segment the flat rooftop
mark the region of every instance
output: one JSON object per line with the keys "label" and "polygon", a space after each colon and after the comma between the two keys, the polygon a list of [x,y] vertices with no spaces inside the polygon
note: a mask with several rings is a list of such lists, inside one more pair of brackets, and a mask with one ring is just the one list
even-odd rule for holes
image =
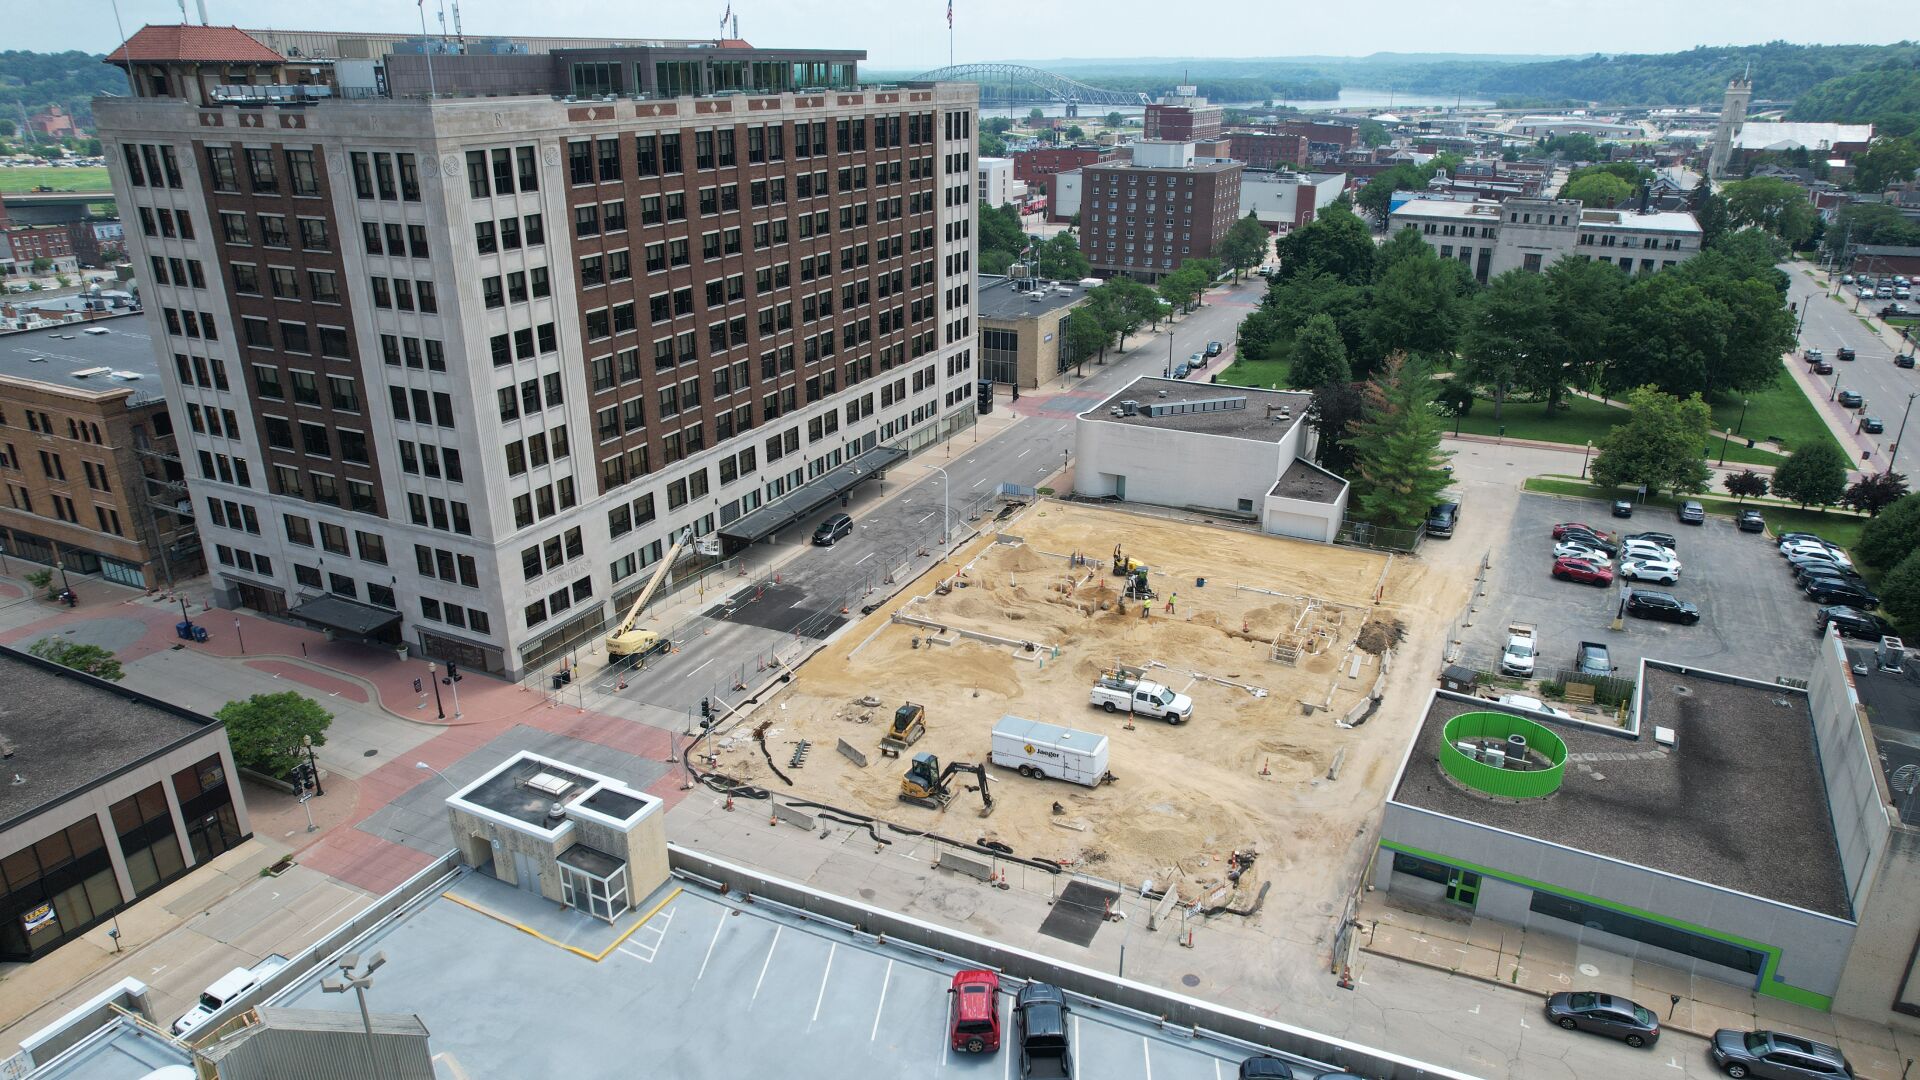
{"label": "flat rooftop", "polygon": [[1467,218],[1491,220],[1497,222],[1503,218],[1500,203],[1481,200],[1441,199],[1415,197],[1407,200],[1392,210],[1390,217],[1407,216],[1455,220]]}
{"label": "flat rooftop", "polygon": [[[84,323],[75,323],[0,335],[0,374],[67,390],[96,393],[125,388],[135,391],[128,404],[141,404],[163,397],[158,365],[144,319],[136,314]],[[83,378],[76,373],[91,372]]]}
{"label": "flat rooftop", "polygon": [[[1278,442],[1305,419],[1313,397],[1308,392],[1278,391],[1224,384],[1198,383],[1153,376],[1139,378],[1092,409],[1079,415],[1081,419],[1133,426],[1150,427],[1245,439]],[[1213,401],[1230,398],[1245,398],[1244,408],[1196,412],[1180,412],[1158,416],[1148,415],[1148,406]],[[1136,416],[1115,416],[1111,412],[1128,400],[1138,403]],[[1290,413],[1287,420],[1278,419],[1278,411],[1284,408]]]}
{"label": "flat rooftop", "polygon": [[161,1034],[145,1028],[121,1016],[74,1046],[44,1063],[30,1074],[36,1080],[149,1080],[159,1070],[169,1067],[192,1069],[193,1055]]}
{"label": "flat rooftop", "polygon": [[1702,231],[1696,219],[1691,213],[1676,211],[1665,211],[1642,213],[1632,209],[1583,209],[1581,216],[1581,225],[1591,227],[1607,227],[1638,231],[1655,231],[1699,235]]}
{"label": "flat rooftop", "polygon": [[[541,829],[550,829],[561,822],[549,819],[549,810],[555,803],[568,803],[594,785],[598,778],[571,771],[552,761],[537,757],[523,757],[513,761],[484,779],[462,790],[456,797],[463,801],[512,818]],[[536,782],[541,785],[557,781],[559,786],[551,791],[529,785]]]}
{"label": "flat rooftop", "polygon": [[[684,1080],[731,1080],[743,1076],[778,1076],[785,1080],[851,1080],[892,1077],[1003,1076],[1019,1052],[1009,1039],[995,1055],[952,1054],[947,1046],[948,986],[961,965],[811,921],[802,923],[765,904],[745,904],[672,885],[635,906],[649,917],[597,964],[440,894],[373,930],[359,951],[385,950],[390,958],[368,1000],[377,1011],[416,1014],[432,1035],[432,1050],[449,1075],[522,1076],[532,1061],[544,1077],[609,1076],[609,1062],[653,1062],[649,1074]],[[1252,1051],[1240,1045],[1139,1022],[1114,1009],[1074,1000],[1074,1076],[1152,1077],[1156,1080],[1219,1080]],[[278,996],[275,1006],[353,1013],[352,996],[321,993],[316,972]],[[454,887],[484,908],[492,892],[513,888],[471,873]],[[1318,1079],[1325,1070],[1289,1056],[1300,1080]],[[550,918],[593,921],[549,904]],[[1003,1031],[1011,1033],[1009,993],[1001,998]],[[542,922],[542,933],[565,941],[565,930]]]}
{"label": "flat rooftop", "polygon": [[1322,503],[1334,503],[1347,485],[1342,478],[1302,458],[1296,458],[1281,475],[1268,494],[1273,496]]}
{"label": "flat rooftop", "polygon": [[76,672],[40,661],[12,648],[0,647],[0,684],[9,688],[0,702],[0,734],[15,747],[4,765],[4,773],[25,779],[23,783],[0,783],[0,827],[82,790],[100,780],[214,726],[217,722],[134,692],[105,686]]}
{"label": "flat rooftop", "polygon": [[[1550,726],[1567,743],[1568,767],[1558,792],[1540,799],[1502,800],[1468,792],[1444,774],[1437,758],[1445,721],[1469,711],[1506,711],[1540,722],[1539,715],[1436,693],[1393,799],[1403,804],[1840,918],[1852,918],[1804,693],[1692,672],[1685,674],[1649,663],[1643,667],[1641,736],[1634,740],[1561,723]],[[1675,729],[1677,743],[1671,750],[1654,743],[1655,726]]]}
{"label": "flat rooftop", "polygon": [[[1849,642],[1846,649],[1849,665],[1854,668],[1853,682],[1860,701],[1866,706],[1883,772],[1891,784],[1896,772],[1909,763],[1920,767],[1920,662],[1905,660],[1902,673],[1879,670],[1874,646]],[[1903,795],[1896,789],[1894,799],[1906,824],[1920,826],[1920,791],[1914,796]]]}
{"label": "flat rooftop", "polygon": [[1157,165],[1137,164],[1130,159],[1117,159],[1092,163],[1082,167],[1084,172],[1103,171],[1126,171],[1131,170],[1179,173],[1194,173],[1221,172],[1244,169],[1244,163],[1234,160],[1197,158],[1192,165]]}
{"label": "flat rooftop", "polygon": [[1059,282],[1043,283],[1044,287],[1032,290],[1016,289],[1014,279],[998,276],[980,275],[975,293],[976,310],[980,319],[1006,321],[1036,317],[1059,310],[1084,300],[1088,293],[1075,282]]}

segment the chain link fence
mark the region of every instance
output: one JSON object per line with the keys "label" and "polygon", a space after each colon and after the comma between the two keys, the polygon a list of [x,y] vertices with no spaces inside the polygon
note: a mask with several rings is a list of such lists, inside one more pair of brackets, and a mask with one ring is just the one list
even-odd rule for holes
{"label": "chain link fence", "polygon": [[1426,535],[1424,528],[1403,529],[1383,526],[1357,519],[1348,514],[1343,519],[1335,539],[1337,543],[1399,553],[1411,553],[1416,551]]}

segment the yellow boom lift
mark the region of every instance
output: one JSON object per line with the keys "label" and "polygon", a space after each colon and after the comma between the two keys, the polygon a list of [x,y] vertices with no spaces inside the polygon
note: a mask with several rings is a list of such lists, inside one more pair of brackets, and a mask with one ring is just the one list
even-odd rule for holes
{"label": "yellow boom lift", "polygon": [[639,655],[665,650],[671,646],[670,641],[651,629],[636,628],[636,621],[665,578],[683,548],[692,536],[692,528],[683,531],[660,562],[652,578],[636,599],[623,620],[611,631],[606,640],[609,658]]}

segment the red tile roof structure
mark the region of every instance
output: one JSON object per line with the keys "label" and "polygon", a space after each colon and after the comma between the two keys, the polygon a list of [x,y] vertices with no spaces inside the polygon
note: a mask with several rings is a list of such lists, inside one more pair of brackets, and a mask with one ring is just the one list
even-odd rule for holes
{"label": "red tile roof structure", "polygon": [[151,62],[282,63],[286,59],[236,27],[223,27],[188,25],[149,25],[142,28],[105,59],[107,63]]}

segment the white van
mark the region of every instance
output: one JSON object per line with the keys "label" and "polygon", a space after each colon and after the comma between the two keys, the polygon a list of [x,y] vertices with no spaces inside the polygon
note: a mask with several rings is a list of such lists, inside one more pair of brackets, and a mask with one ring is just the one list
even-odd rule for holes
{"label": "white van", "polygon": [[174,1022],[171,1028],[174,1035],[184,1037],[199,1027],[229,1003],[254,988],[263,980],[289,963],[288,958],[279,954],[272,954],[253,966],[234,969],[210,985],[204,990],[195,1006]]}

